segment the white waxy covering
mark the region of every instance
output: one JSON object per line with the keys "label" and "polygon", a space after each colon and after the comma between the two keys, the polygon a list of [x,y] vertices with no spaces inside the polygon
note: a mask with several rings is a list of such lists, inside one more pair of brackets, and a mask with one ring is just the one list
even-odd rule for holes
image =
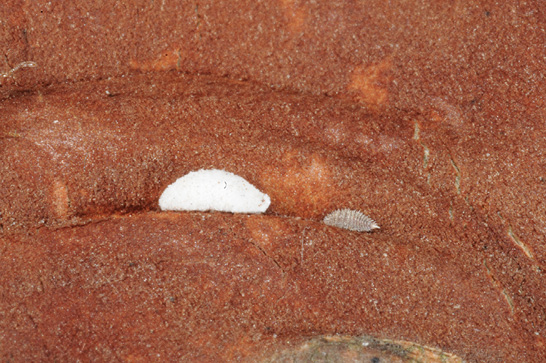
{"label": "white waxy covering", "polygon": [[217,211],[239,213],[264,213],[270,205],[270,199],[268,195],[260,192],[257,188],[241,177],[227,171],[215,169],[207,170],[203,169],[191,172],[177,180],[167,187],[159,199],[159,205],[161,210],[184,211]]}

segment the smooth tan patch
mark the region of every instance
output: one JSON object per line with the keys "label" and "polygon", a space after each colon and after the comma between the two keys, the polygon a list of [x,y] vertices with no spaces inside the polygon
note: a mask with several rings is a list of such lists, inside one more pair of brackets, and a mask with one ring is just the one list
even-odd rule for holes
{"label": "smooth tan patch", "polygon": [[388,101],[388,93],[387,84],[391,79],[387,74],[392,64],[388,58],[377,64],[366,67],[361,66],[356,68],[353,72],[349,86],[349,90],[357,91],[357,99],[362,102],[377,106],[384,104]]}
{"label": "smooth tan patch", "polygon": [[129,64],[131,68],[136,69],[143,71],[164,71],[179,68],[179,63],[181,55],[179,48],[170,50],[166,50],[160,53],[155,59],[151,60],[147,60],[141,61],[134,59],[130,60]]}
{"label": "smooth tan patch", "polygon": [[51,200],[52,205],[55,213],[57,217],[64,219],[68,218],[68,208],[69,204],[68,191],[67,185],[58,180],[55,180],[52,187]]}
{"label": "smooth tan patch", "polygon": [[288,151],[282,158],[281,167],[277,166],[268,168],[261,175],[262,183],[269,186],[267,189],[272,201],[272,206],[278,212],[288,214],[297,214],[302,217],[307,218],[317,217],[322,214],[323,210],[328,204],[333,192],[333,188],[331,187],[332,173],[324,158],[318,154],[306,155],[300,155],[295,151]]}

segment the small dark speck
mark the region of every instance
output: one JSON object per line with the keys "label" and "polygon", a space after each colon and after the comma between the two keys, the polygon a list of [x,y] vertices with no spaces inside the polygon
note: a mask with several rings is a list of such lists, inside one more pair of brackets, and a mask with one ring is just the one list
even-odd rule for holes
{"label": "small dark speck", "polygon": [[371,359],[371,363],[379,363],[380,361],[381,360],[377,357],[375,357]]}
{"label": "small dark speck", "polygon": [[491,15],[490,11],[485,11],[485,16],[489,17]]}

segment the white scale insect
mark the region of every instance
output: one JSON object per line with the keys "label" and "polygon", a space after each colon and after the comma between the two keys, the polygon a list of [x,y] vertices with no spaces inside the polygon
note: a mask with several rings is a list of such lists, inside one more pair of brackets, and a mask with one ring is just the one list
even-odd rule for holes
{"label": "white scale insect", "polygon": [[202,169],[197,171],[191,172],[180,178],[167,187],[159,199],[159,205],[161,210],[184,211],[217,211],[237,213],[264,213],[270,205],[270,197],[259,190],[243,178],[227,171],[215,169]]}

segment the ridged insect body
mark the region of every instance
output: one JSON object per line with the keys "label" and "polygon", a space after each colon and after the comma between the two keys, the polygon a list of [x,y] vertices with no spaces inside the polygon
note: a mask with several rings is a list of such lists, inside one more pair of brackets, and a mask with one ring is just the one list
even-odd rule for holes
{"label": "ridged insect body", "polygon": [[376,222],[372,219],[361,212],[356,210],[346,209],[339,209],[334,211],[329,214],[324,218],[323,222],[328,225],[359,232],[369,232],[375,229],[380,228]]}

